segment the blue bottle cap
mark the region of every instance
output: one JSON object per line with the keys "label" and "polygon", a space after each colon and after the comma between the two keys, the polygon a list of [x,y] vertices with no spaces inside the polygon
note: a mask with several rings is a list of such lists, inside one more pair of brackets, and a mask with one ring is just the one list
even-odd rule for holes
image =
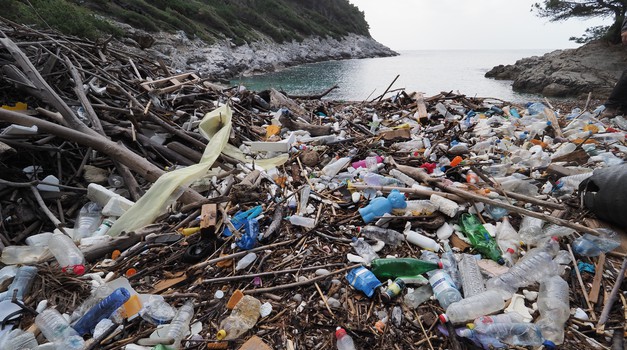
{"label": "blue bottle cap", "polygon": [[555,343],[553,343],[553,342],[549,340],[545,340],[543,343],[544,346],[548,349],[555,349],[556,347]]}

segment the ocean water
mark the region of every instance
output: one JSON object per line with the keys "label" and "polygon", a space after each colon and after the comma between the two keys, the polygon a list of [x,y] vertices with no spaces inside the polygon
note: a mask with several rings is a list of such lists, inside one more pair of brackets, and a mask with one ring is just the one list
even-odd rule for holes
{"label": "ocean water", "polygon": [[511,87],[512,81],[500,81],[483,77],[485,73],[498,64],[513,64],[519,59],[547,53],[552,50],[422,50],[418,51],[401,51],[399,56],[383,58],[340,60],[301,65],[266,74],[234,79],[230,83],[244,85],[251,90],[260,91],[271,87],[285,91],[290,94],[299,95],[318,94],[335,85],[340,87],[324,98],[351,101],[370,100],[382,94],[396,76],[400,75],[391,88],[393,90],[404,88],[408,92],[419,91],[428,96],[451,91],[471,97],[489,97],[520,103],[542,99],[538,95],[515,93]]}

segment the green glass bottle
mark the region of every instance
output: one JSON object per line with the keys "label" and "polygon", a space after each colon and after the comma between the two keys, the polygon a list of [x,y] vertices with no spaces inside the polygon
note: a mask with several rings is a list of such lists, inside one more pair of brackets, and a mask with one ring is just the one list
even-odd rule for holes
{"label": "green glass bottle", "polygon": [[495,261],[500,264],[504,264],[504,260],[501,255],[501,253],[495,240],[490,235],[476,216],[471,214],[462,214],[460,221],[460,226],[470,241],[473,248],[483,255]]}
{"label": "green glass bottle", "polygon": [[371,263],[371,270],[379,280],[393,279],[407,277],[414,277],[433,270],[442,268],[442,263],[440,262],[436,263],[412,258],[386,258],[382,259],[374,259]]}

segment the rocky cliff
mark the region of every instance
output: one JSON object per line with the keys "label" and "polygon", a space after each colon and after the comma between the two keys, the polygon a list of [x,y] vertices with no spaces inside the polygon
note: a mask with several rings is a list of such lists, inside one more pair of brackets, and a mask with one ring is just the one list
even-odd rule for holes
{"label": "rocky cliff", "polygon": [[513,65],[499,65],[486,73],[486,77],[505,80],[513,80],[513,89],[520,92],[537,93],[550,97],[580,97],[592,92],[594,98],[605,98],[611,91],[618,78],[627,67],[627,47],[619,45],[613,45],[597,40],[576,49],[559,50],[548,53],[542,56],[537,56],[521,59]]}

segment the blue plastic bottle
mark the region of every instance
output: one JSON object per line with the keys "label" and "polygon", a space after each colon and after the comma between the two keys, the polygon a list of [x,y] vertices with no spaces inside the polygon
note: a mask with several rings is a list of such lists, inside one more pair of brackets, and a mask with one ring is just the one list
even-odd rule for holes
{"label": "blue plastic bottle", "polygon": [[111,316],[113,312],[123,305],[131,296],[128,290],[124,288],[118,288],[111,294],[94,306],[81,317],[72,327],[82,336],[92,332],[96,325],[102,320]]}
{"label": "blue plastic bottle", "polygon": [[346,278],[350,285],[356,289],[361,291],[369,298],[373,296],[376,289],[381,286],[381,282],[377,278],[372,272],[364,267],[357,267],[357,268],[350,270],[347,275]]}

